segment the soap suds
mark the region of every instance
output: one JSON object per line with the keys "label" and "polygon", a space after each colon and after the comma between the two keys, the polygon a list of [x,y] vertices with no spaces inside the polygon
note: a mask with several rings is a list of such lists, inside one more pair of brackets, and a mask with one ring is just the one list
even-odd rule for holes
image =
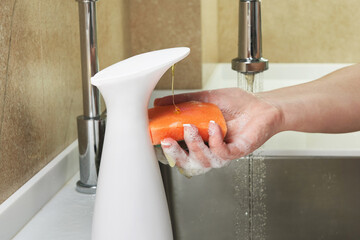
{"label": "soap suds", "polygon": [[186,152],[176,143],[171,144],[165,140],[162,143],[164,154],[168,162],[172,165],[176,164],[182,174],[188,177],[194,176],[198,175],[203,174],[209,171],[213,168],[220,168],[228,165],[230,161],[222,159],[213,154],[210,150],[204,143],[202,139],[198,134],[198,130],[195,126],[188,124],[184,124],[184,138],[187,145],[193,150],[189,154]]}

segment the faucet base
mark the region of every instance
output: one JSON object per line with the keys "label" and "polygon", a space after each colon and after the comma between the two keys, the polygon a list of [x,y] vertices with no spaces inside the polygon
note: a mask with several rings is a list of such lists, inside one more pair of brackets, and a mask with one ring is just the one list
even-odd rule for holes
{"label": "faucet base", "polygon": [[96,118],[88,118],[84,116],[80,116],[77,118],[78,134],[79,160],[80,180],[77,185],[76,189],[82,193],[95,193],[95,191],[90,189],[96,189],[99,168],[105,129],[106,117],[105,114],[101,116]]}
{"label": "faucet base", "polygon": [[232,60],[232,69],[239,72],[244,73],[257,73],[262,72],[268,69],[268,60],[261,57],[260,59],[246,59],[236,58]]}
{"label": "faucet base", "polygon": [[79,180],[78,182],[77,180],[76,187],[76,191],[81,192],[79,193],[91,194],[95,194],[96,192],[97,186],[95,185],[88,185],[84,184]]}

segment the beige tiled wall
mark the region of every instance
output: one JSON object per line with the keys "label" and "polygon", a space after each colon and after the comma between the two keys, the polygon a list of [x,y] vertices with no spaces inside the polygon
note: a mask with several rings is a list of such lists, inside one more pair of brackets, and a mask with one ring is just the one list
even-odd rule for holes
{"label": "beige tiled wall", "polygon": [[[335,0],[262,0],[263,55],[271,62],[301,62],[305,63],[314,62],[321,63],[326,62],[337,63],[348,63],[360,61],[360,46],[359,42],[360,34],[359,28],[360,24],[359,12],[360,6],[360,1],[356,0],[339,1]],[[218,0],[219,17],[218,21],[219,45],[219,62],[230,62],[237,54],[237,28],[238,0]]]}
{"label": "beige tiled wall", "polygon": [[[59,1],[55,0],[44,1],[40,0],[1,0],[0,11],[0,180],[0,204],[67,146],[76,139],[76,116],[82,114],[81,77],[78,26],[78,11],[76,1],[70,0]],[[122,32],[124,22],[121,14],[123,10],[122,1],[114,0],[106,0],[98,2],[99,32],[99,46],[100,68],[105,67],[125,57],[124,46],[126,41]]]}
{"label": "beige tiled wall", "polygon": [[218,0],[201,0],[201,33],[202,63],[214,63],[218,62],[219,57],[218,36]]}

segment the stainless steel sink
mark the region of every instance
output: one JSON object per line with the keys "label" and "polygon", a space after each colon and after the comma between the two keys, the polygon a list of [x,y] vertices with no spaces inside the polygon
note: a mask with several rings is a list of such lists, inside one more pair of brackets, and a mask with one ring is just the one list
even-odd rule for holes
{"label": "stainless steel sink", "polygon": [[262,158],[255,158],[253,168],[252,219],[249,219],[249,201],[248,162],[244,159],[234,161],[226,168],[213,170],[204,175],[188,179],[170,167],[162,165],[161,167],[170,208],[175,238],[177,240],[205,240],[263,239],[290,239],[294,240],[315,239],[360,239],[360,229],[358,225],[360,221],[360,189],[360,157],[306,156],[266,156]]}

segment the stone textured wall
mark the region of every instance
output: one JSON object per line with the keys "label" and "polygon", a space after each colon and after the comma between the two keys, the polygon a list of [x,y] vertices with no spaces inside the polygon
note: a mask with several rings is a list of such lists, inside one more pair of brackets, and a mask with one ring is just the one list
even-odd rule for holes
{"label": "stone textured wall", "polygon": [[[180,89],[201,88],[201,70],[202,72],[201,63],[201,7],[200,0],[186,0],[180,1],[158,0],[128,0],[130,45],[129,54],[134,55],[141,53],[164,48],[179,47],[190,47],[191,51],[190,55],[175,66],[175,88]],[[157,85],[157,89],[169,89],[171,85],[171,76],[169,70],[162,78]]]}
{"label": "stone textured wall", "polygon": [[[67,146],[77,138],[76,125],[76,116],[82,115],[82,103],[79,31],[77,2],[72,0],[59,1],[55,0],[1,0],[0,7],[0,180],[0,204]],[[124,58],[124,46],[125,40],[122,33],[124,21],[121,13],[123,10],[122,1],[112,0],[106,0],[98,2],[99,34],[99,47],[100,69]]]}

